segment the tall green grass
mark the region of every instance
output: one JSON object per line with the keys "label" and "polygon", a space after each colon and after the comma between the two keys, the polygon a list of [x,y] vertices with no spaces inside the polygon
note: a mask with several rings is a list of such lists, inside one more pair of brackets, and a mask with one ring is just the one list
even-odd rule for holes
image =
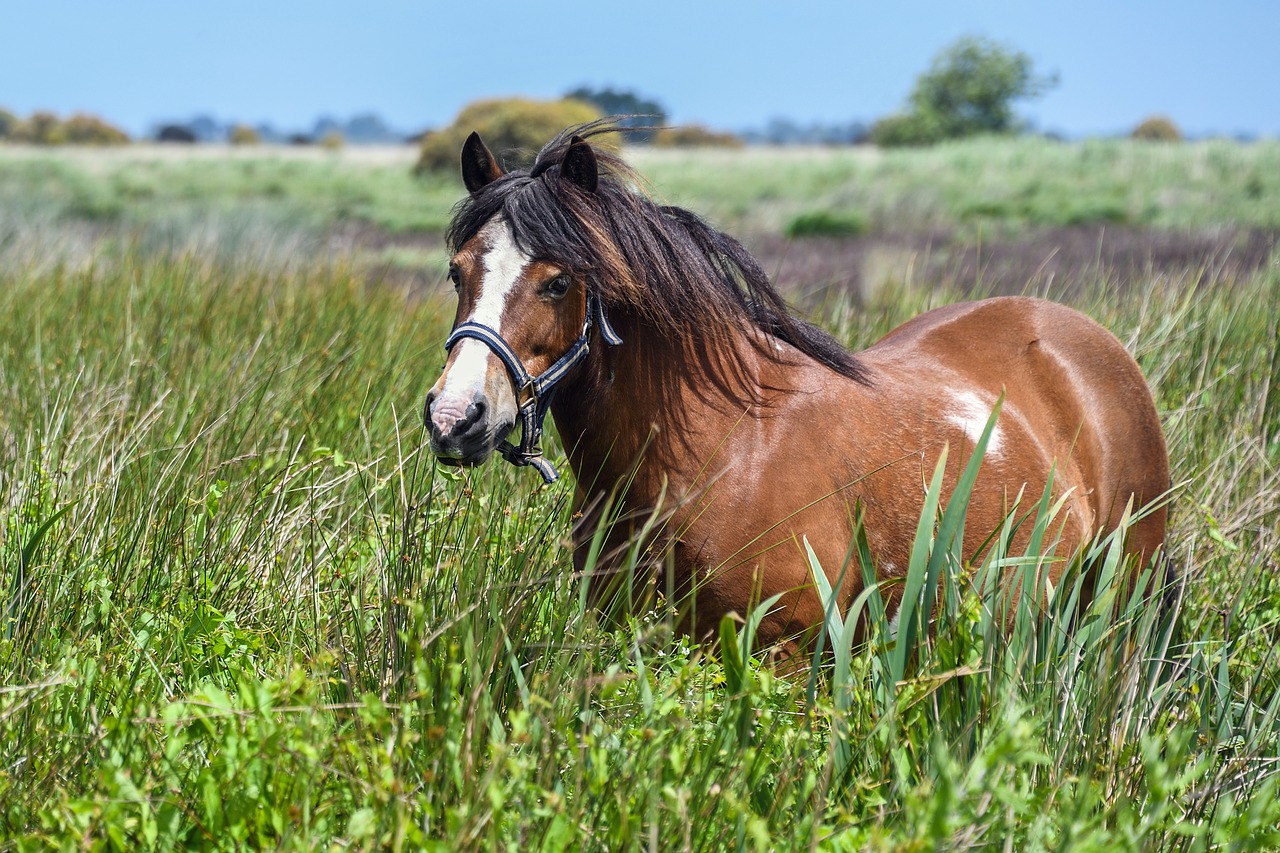
{"label": "tall green grass", "polygon": [[[465,472],[435,467],[423,447],[420,400],[439,371],[450,306],[434,296],[399,290],[343,263],[126,242],[51,263],[37,250],[49,240],[80,238],[53,220],[0,269],[0,848],[171,849],[175,848],[860,849],[999,846],[1014,849],[1268,849],[1280,845],[1276,782],[1280,527],[1280,272],[1273,266],[1243,281],[1206,271],[1125,283],[1098,276],[1078,303],[1124,339],[1150,379],[1167,429],[1177,485],[1169,550],[1188,582],[1177,614],[1155,606],[1150,573],[1137,590],[1106,583],[1123,573],[1115,538],[1095,543],[1103,593],[1076,615],[1071,580],[1045,601],[1039,569],[1054,553],[1054,507],[1037,494],[1022,497],[1037,535],[1027,553],[1010,553],[1006,528],[976,567],[956,554],[964,493],[931,492],[908,574],[911,607],[893,631],[873,586],[849,615],[831,610],[815,668],[782,675],[758,664],[753,634],[762,610],[722,624],[718,649],[691,647],[661,606],[615,625],[589,610],[568,549],[570,483],[548,487],[498,462]],[[855,347],[950,295],[917,287],[880,292],[867,306],[833,298],[818,319]],[[1018,596],[1001,597],[993,578],[1023,572]]]}
{"label": "tall green grass", "polygon": [[[273,277],[201,260],[132,256],[75,274],[58,271],[6,279],[0,292],[0,376],[8,402],[0,419],[0,483],[4,488],[0,716],[0,835],[21,846],[70,843],[121,848],[278,846],[628,848],[991,846],[1026,848],[1276,845],[1276,795],[1277,443],[1271,387],[1280,292],[1273,272],[1249,282],[1187,282],[1099,299],[1104,319],[1131,342],[1158,390],[1180,482],[1171,547],[1189,582],[1176,635],[1168,615],[1135,593],[1102,594],[1069,631],[1071,593],[1061,587],[1045,613],[1034,568],[1052,548],[1052,506],[1032,513],[1045,532],[1026,556],[998,544],[971,574],[955,553],[962,495],[931,494],[908,580],[920,619],[904,615],[895,636],[872,591],[855,614],[829,613],[829,649],[812,672],[782,677],[755,663],[748,624],[724,626],[718,653],[690,647],[659,609],[613,629],[586,608],[567,547],[567,485],[546,489],[502,465],[461,472],[436,470],[422,448],[419,400],[440,366],[443,307],[320,265]],[[1031,573],[1011,604],[987,580],[1012,566]],[[885,315],[842,326],[858,342],[897,318]],[[1118,574],[1117,549],[1099,543],[1105,577]]]}

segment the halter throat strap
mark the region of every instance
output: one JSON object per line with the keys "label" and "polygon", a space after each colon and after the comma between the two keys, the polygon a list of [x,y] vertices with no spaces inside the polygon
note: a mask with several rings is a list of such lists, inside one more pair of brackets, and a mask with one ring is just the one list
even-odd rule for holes
{"label": "halter throat strap", "polygon": [[559,476],[554,466],[544,458],[540,443],[545,419],[557,384],[568,372],[588,355],[590,334],[593,325],[599,328],[602,341],[609,346],[621,345],[622,341],[609,323],[602,302],[590,291],[582,333],[574,344],[558,359],[544,371],[536,376],[531,375],[514,351],[497,330],[478,322],[468,321],[456,326],[443,345],[448,353],[459,340],[470,338],[485,344],[504,364],[513,383],[520,416],[522,434],[520,444],[514,445],[505,440],[497,449],[508,462],[518,467],[534,467],[547,484],[555,482]]}

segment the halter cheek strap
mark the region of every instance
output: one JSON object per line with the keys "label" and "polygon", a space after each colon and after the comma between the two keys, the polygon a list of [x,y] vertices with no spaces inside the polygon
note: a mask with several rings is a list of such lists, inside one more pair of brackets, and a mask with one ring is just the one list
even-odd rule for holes
{"label": "halter cheek strap", "polygon": [[444,344],[447,352],[459,341],[468,338],[483,342],[503,362],[514,385],[521,420],[522,436],[518,447],[505,440],[497,449],[507,461],[518,467],[529,466],[535,468],[548,484],[559,479],[554,466],[543,457],[540,442],[546,416],[557,384],[569,371],[586,357],[589,351],[589,336],[593,325],[598,326],[603,341],[610,346],[620,345],[622,341],[609,323],[602,304],[594,293],[589,293],[583,329],[579,338],[558,360],[537,376],[532,376],[511,347],[495,329],[480,323],[469,321],[457,325]]}

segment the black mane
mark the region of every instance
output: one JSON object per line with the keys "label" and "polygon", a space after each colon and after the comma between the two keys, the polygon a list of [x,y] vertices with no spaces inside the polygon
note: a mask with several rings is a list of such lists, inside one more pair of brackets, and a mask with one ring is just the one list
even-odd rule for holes
{"label": "black mane", "polygon": [[[829,334],[792,314],[756,260],[736,241],[685,209],[658,205],[637,189],[638,177],[619,157],[598,147],[593,148],[600,171],[597,190],[590,195],[560,174],[560,166],[575,134],[585,138],[618,131],[610,122],[598,122],[564,131],[542,149],[530,169],[509,172],[458,203],[446,238],[455,252],[496,215],[504,216],[519,247],[534,257],[550,259],[589,281],[607,308],[629,307],[672,338],[728,352],[726,341],[746,321],[762,332],[781,340],[845,377],[867,384],[866,372],[853,355]],[[784,359],[762,336],[756,349],[774,360]]]}

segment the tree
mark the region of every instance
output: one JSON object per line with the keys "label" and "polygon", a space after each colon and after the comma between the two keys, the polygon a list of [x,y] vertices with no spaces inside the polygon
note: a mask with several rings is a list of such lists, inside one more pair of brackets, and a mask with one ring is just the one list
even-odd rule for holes
{"label": "tree", "polygon": [[945,139],[982,134],[1000,134],[1020,131],[1025,125],[1014,115],[1013,104],[1017,101],[1037,97],[1058,83],[1056,75],[1038,75],[1028,54],[985,38],[965,36],[943,50],[934,60],[930,68],[917,79],[906,111],[881,119],[872,130],[872,140],[882,145],[928,144]]}
{"label": "tree", "polygon": [[564,96],[569,99],[585,102],[597,108],[602,115],[620,117],[618,123],[621,127],[637,129],[627,135],[631,140],[642,143],[651,141],[656,129],[665,125],[668,117],[665,108],[655,100],[642,97],[630,90],[616,90],[611,87],[600,89],[581,85]]}
{"label": "tree", "polygon": [[158,129],[155,136],[156,141],[165,143],[194,144],[197,140],[195,133],[188,127],[178,124],[165,124]]}

